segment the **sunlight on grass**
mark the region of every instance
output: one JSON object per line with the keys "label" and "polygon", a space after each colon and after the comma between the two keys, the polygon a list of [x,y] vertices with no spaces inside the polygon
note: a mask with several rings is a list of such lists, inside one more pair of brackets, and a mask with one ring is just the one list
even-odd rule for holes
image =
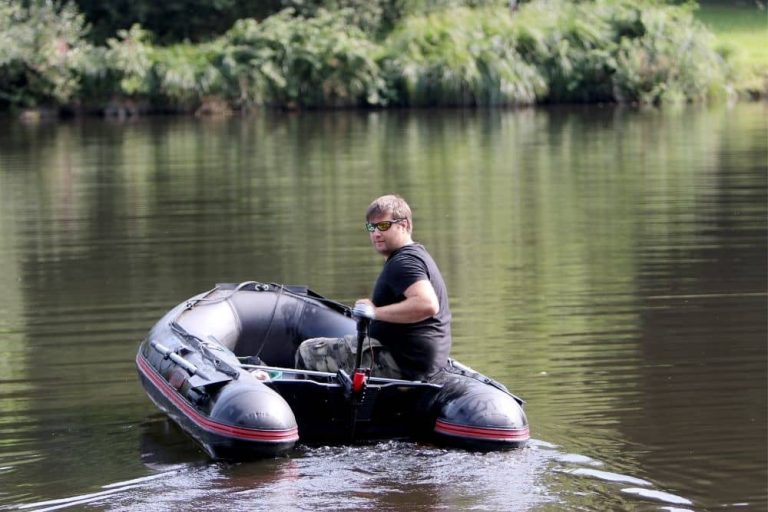
{"label": "sunlight on grass", "polygon": [[696,13],[696,17],[709,27],[717,38],[719,47],[723,53],[731,56],[741,88],[764,90],[768,87],[768,9],[764,0],[743,0],[730,2],[716,1],[702,2],[700,8]]}

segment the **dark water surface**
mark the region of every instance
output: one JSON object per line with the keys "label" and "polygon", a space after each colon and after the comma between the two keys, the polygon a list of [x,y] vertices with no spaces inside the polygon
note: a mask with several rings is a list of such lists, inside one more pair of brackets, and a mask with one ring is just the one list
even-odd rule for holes
{"label": "dark water surface", "polygon": [[[507,111],[444,111],[266,114],[224,120],[150,119],[121,123],[92,120],[26,125],[3,119],[0,130],[0,510],[536,510],[764,510],[768,507],[767,406],[768,110],[764,103],[732,107],[637,111],[602,108]],[[141,337],[167,309],[218,282],[261,281],[303,284],[346,303],[368,294],[381,262],[369,246],[361,215],[371,198],[393,190],[405,196],[414,208],[416,239],[426,244],[440,264],[451,294],[456,358],[503,382],[526,399],[534,440],[528,448],[506,453],[479,454],[403,442],[363,446],[299,447],[287,458],[236,464],[212,463],[150,404],[137,380],[133,359]]]}

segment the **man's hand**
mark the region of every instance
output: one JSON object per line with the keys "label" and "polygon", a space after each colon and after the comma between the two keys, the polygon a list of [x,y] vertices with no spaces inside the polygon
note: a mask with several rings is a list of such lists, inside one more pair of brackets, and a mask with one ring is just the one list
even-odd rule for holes
{"label": "man's hand", "polygon": [[371,320],[375,320],[375,308],[372,302],[368,299],[361,299],[356,302],[354,307],[351,312],[354,318]]}

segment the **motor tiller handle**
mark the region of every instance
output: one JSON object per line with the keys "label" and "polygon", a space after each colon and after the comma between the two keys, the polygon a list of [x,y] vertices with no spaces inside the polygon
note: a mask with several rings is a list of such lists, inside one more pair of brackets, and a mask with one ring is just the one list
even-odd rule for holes
{"label": "motor tiller handle", "polygon": [[365,386],[370,369],[362,369],[362,358],[363,346],[365,339],[368,335],[368,327],[370,323],[375,317],[374,308],[370,304],[364,303],[356,303],[352,311],[352,315],[357,321],[357,347],[355,367],[352,380],[352,388],[355,393],[359,393]]}

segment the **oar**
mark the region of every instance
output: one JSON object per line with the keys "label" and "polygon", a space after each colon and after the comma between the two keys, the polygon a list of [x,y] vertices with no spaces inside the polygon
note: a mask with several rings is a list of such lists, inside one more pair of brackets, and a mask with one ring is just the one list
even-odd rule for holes
{"label": "oar", "polygon": [[210,378],[202,372],[194,365],[166,346],[154,340],[150,340],[150,346],[166,358],[170,359],[179,366],[188,372],[192,376],[197,375],[205,380]]}

